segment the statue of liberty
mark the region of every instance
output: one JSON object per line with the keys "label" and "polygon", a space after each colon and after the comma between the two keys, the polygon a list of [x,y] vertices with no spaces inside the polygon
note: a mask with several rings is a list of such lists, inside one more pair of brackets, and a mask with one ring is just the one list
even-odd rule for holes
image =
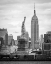
{"label": "statue of liberty", "polygon": [[26,31],[25,28],[25,21],[26,17],[24,17],[24,21],[22,23],[22,28],[21,31],[23,37]]}

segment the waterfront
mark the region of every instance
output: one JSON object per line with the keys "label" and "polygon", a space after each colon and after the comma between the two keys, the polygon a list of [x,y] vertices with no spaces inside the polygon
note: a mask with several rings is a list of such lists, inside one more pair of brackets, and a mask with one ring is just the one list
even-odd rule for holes
{"label": "waterfront", "polygon": [[0,64],[51,64],[51,61],[0,61]]}

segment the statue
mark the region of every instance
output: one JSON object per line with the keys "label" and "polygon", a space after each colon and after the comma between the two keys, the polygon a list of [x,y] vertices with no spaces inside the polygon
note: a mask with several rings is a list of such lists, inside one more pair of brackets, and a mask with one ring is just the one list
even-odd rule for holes
{"label": "statue", "polygon": [[25,33],[25,21],[26,17],[24,17],[24,21],[22,23],[22,28],[21,33],[22,31],[22,37]]}

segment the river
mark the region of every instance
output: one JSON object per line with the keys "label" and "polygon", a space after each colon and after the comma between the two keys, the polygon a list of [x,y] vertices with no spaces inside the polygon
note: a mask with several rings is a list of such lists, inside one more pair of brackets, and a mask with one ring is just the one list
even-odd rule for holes
{"label": "river", "polygon": [[0,64],[51,64],[51,61],[0,61]]}

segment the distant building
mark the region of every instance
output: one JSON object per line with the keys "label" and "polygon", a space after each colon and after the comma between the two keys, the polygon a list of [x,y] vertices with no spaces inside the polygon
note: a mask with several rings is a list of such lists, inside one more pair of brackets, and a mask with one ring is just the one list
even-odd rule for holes
{"label": "distant building", "polygon": [[6,33],[5,38],[5,44],[8,45],[8,33]]}
{"label": "distant building", "polygon": [[43,38],[44,40],[43,35],[44,34],[41,34],[41,38],[40,38],[42,43],[44,42]]}
{"label": "distant building", "polygon": [[17,40],[19,40],[20,36],[17,36]]}
{"label": "distant building", "polygon": [[29,36],[29,49],[31,49],[31,38]]}
{"label": "distant building", "polygon": [[39,47],[39,41],[38,43],[39,39],[39,28],[38,19],[36,15],[35,6],[34,8],[34,14],[31,21],[31,43],[32,49],[38,49]]}
{"label": "distant building", "polygon": [[43,35],[41,35],[39,43],[40,48],[42,49],[42,43],[44,43],[44,40]]}
{"label": "distant building", "polygon": [[42,46],[43,54],[47,55],[47,56],[51,57],[51,43],[43,43]]}
{"label": "distant building", "polygon": [[2,37],[4,41],[4,43],[2,44],[7,45],[8,43],[8,34],[7,29],[0,29],[0,37]]}
{"label": "distant building", "polygon": [[15,40],[15,45],[18,45],[18,40]]}
{"label": "distant building", "polygon": [[46,32],[46,34],[51,34],[51,31],[47,31],[49,32]]}
{"label": "distant building", "polygon": [[44,34],[44,42],[47,43],[51,43],[51,34]]}
{"label": "distant building", "polygon": [[13,35],[11,33],[8,37],[8,45],[12,44],[11,43],[12,38],[13,40]]}
{"label": "distant building", "polygon": [[31,47],[31,41],[29,41],[29,50]]}
{"label": "distant building", "polygon": [[12,39],[11,40],[10,46],[11,44],[12,46],[15,45],[15,41],[16,40]]}

